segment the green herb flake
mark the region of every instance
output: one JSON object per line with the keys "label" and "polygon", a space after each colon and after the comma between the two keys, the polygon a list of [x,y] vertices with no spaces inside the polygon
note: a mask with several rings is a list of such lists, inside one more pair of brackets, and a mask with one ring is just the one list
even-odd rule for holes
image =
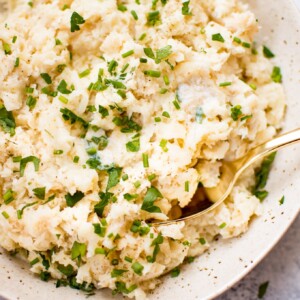
{"label": "green herb flake", "polygon": [[185,187],[184,190],[185,188],[185,192],[189,192],[189,181],[186,181],[185,183]]}
{"label": "green herb flake", "polygon": [[145,70],[144,73],[145,75],[151,77],[155,78],[159,78],[161,76],[161,72],[160,71],[152,70]]}
{"label": "green herb flake", "polygon": [[236,37],[235,38],[234,36],[233,41],[239,44],[243,43],[242,42],[240,38]]}
{"label": "green herb flake", "polygon": [[17,68],[15,67],[19,67],[20,63],[20,59],[18,56],[15,61],[14,67]]}
{"label": "green herb flake", "polygon": [[100,223],[95,223],[97,224],[93,224],[94,229],[94,233],[100,236],[101,237],[105,237],[106,230],[106,226],[101,225]]}
{"label": "green herb flake", "polygon": [[91,73],[91,70],[89,69],[87,69],[85,70],[80,73],[79,74],[79,78],[83,78],[87,76]]}
{"label": "green herb flake", "polygon": [[144,33],[139,37],[139,41],[142,41],[146,38],[147,34],[145,33]]}
{"label": "green herb flake", "polygon": [[40,75],[44,81],[48,84],[52,84],[52,80],[50,75],[47,73],[41,73]]}
{"label": "green herb flake", "polygon": [[15,201],[14,195],[14,191],[13,193],[12,189],[10,189],[6,191],[3,195],[3,199],[5,204],[7,205],[13,201],[14,199]]}
{"label": "green herb flake", "polygon": [[95,252],[95,254],[106,255],[106,253],[105,249],[101,248],[95,248],[94,254]]}
{"label": "green herb flake", "polygon": [[63,94],[70,94],[73,92],[67,88],[67,84],[65,80],[62,80],[59,84],[57,88],[58,91]]}
{"label": "green herb flake", "polygon": [[223,37],[220,33],[217,33],[212,35],[212,40],[215,41],[219,42],[224,43],[225,41]]}
{"label": "green herb flake", "polygon": [[129,294],[133,292],[137,287],[137,285],[132,285],[127,288],[125,283],[121,281],[116,281],[115,283],[115,287],[116,287],[114,291],[113,289],[113,295],[115,295],[119,293],[124,294]]}
{"label": "green herb flake", "polygon": [[147,14],[147,25],[152,26],[153,26],[157,25],[161,23],[160,18],[160,12],[158,11],[152,11]]}
{"label": "green herb flake", "polygon": [[126,6],[122,4],[118,4],[117,7],[118,10],[122,12],[123,12],[127,11],[127,7]]}
{"label": "green herb flake", "polygon": [[29,157],[22,158],[20,162],[20,176],[23,177],[24,175],[25,170],[26,166],[29,162],[32,162],[34,164],[34,168],[36,172],[39,170],[40,159],[34,156],[27,156]]}
{"label": "green herb flake", "polygon": [[3,107],[5,106],[0,104],[0,126],[4,131],[5,133],[9,133],[11,137],[12,136],[15,134],[15,130],[16,126],[15,120],[12,112],[11,111],[7,111],[5,107]]}
{"label": "green herb flake", "polygon": [[78,163],[80,158],[78,157],[80,156],[75,156],[73,159],[74,164],[75,163]]}
{"label": "green herb flake", "polygon": [[60,111],[62,114],[62,116],[65,121],[69,121],[72,125],[73,124],[77,122],[78,122],[85,128],[89,127],[88,126],[88,122],[83,119],[75,114],[70,110],[66,108],[61,108]]}
{"label": "green herb flake", "polygon": [[128,272],[128,270],[118,269],[113,269],[111,272],[111,277],[114,278],[122,276],[125,272]]}
{"label": "green herb flake", "polygon": [[22,209],[18,210],[17,211],[17,218],[20,219],[22,218],[23,213],[25,209],[34,205],[38,203],[37,200],[36,202],[30,203],[22,207]]}
{"label": "green herb flake", "polygon": [[174,267],[176,268],[172,269],[170,273],[172,279],[173,278],[178,277],[180,275],[180,271],[179,267]]}
{"label": "green herb flake", "polygon": [[200,239],[199,237],[199,241],[201,245],[205,245],[206,244],[206,240],[205,239],[201,237]]}
{"label": "green herb flake", "polygon": [[57,91],[50,90],[52,89],[49,87],[43,87],[41,91],[43,95],[44,94],[45,94],[51,97],[56,97],[58,93],[57,92]]}
{"label": "green herb flake", "polygon": [[279,204],[282,205],[284,204],[285,200],[285,196],[281,196],[283,197],[279,200]]}
{"label": "green herb flake", "polygon": [[66,195],[65,196],[66,203],[68,207],[72,207],[76,205],[76,203],[80,201],[84,196],[84,192],[83,194],[81,191],[77,191],[72,195],[69,193]]}
{"label": "green herb flake", "polygon": [[121,168],[112,168],[107,171],[108,175],[109,176],[107,185],[106,190],[107,191],[114,187],[119,183],[122,170]]}
{"label": "green herb flake", "polygon": [[71,251],[71,259],[73,260],[80,257],[81,258],[86,255],[87,248],[86,244],[75,241],[73,244]]}
{"label": "green herb flake", "polygon": [[36,258],[29,262],[31,266],[32,266],[38,263],[39,262],[39,258],[37,256]]}
{"label": "green herb flake", "polygon": [[62,104],[67,104],[68,103],[68,99],[62,95],[61,94],[58,98],[60,102],[64,103]]}
{"label": "green herb flake", "polygon": [[263,190],[259,191],[261,190],[257,191],[255,191],[254,194],[260,201],[261,202],[267,197],[269,193],[267,191]]}
{"label": "green herb flake", "polygon": [[175,100],[172,102],[174,106],[176,109],[176,110],[180,110],[181,107],[180,106],[179,102],[176,100]]}
{"label": "green herb flake", "polygon": [[71,32],[79,31],[80,30],[80,26],[78,25],[81,25],[85,23],[85,21],[83,17],[76,12],[73,12],[71,16],[70,22],[71,28]]}
{"label": "green herb flake", "polygon": [[127,143],[126,144],[126,150],[129,152],[138,152],[140,149],[140,140],[138,139],[136,140],[131,141]]}
{"label": "green herb flake", "polygon": [[186,1],[182,3],[182,15],[188,16],[192,16],[192,14],[189,7],[190,1]]}
{"label": "green herb flake", "polygon": [[9,219],[10,216],[9,215],[6,211],[2,211],[1,215],[2,213],[2,215],[5,219]]}
{"label": "green herb flake", "polygon": [[280,83],[282,82],[282,78],[281,69],[277,66],[276,65],[273,69],[271,76],[271,79],[276,83]]}
{"label": "green herb flake", "polygon": [[219,224],[219,228],[222,229],[226,227],[227,225],[224,221],[220,226]]}
{"label": "green herb flake", "polygon": [[3,48],[5,55],[11,55],[12,53],[10,45],[8,43],[2,42]]}
{"label": "green herb flake", "polygon": [[130,50],[122,54],[122,57],[125,58],[130,56],[134,54],[134,50]]}
{"label": "green herb flake", "polygon": [[225,87],[233,85],[232,84],[232,82],[223,82],[218,85],[221,87]]}
{"label": "green herb flake", "polygon": [[274,58],[275,56],[269,48],[265,46],[263,46],[263,53],[266,58]]}
{"label": "green herb flake", "polygon": [[149,161],[148,154],[144,153],[142,155],[143,164],[144,168],[148,168],[149,166]]}
{"label": "green herb flake", "polygon": [[67,266],[60,264],[58,264],[57,269],[63,274],[68,277],[69,276],[73,275],[74,273],[74,269],[72,265],[68,264]]}
{"label": "green herb flake", "polygon": [[258,298],[261,299],[264,297],[267,291],[269,284],[268,280],[267,282],[262,283],[259,287],[258,292]]}
{"label": "green herb flake", "polygon": [[231,116],[234,121],[238,121],[238,120],[242,115],[243,113],[242,112],[241,105],[237,105],[231,108]]}
{"label": "green herb flake", "polygon": [[134,272],[135,273],[140,276],[144,275],[143,274],[144,266],[139,263],[140,262],[136,262],[134,263],[133,263],[131,267]]}
{"label": "green herb flake", "polygon": [[63,154],[64,151],[62,150],[54,150],[53,153],[55,155],[59,155]]}
{"label": "green herb flake", "polygon": [[30,97],[29,95],[26,101],[26,105],[29,107],[30,111],[35,108],[37,101],[38,100],[34,97],[30,95]]}
{"label": "green herb flake", "polygon": [[138,21],[136,20],[138,20],[138,16],[136,12],[133,10],[131,12],[132,17],[133,15],[134,20]]}
{"label": "green herb flake", "polygon": [[166,111],[165,110],[162,114],[162,116],[167,117],[165,118],[170,118],[170,114]]}
{"label": "green herb flake", "polygon": [[42,200],[46,199],[45,198],[45,195],[46,187],[39,187],[34,189],[33,188],[33,192],[36,197]]}
{"label": "green herb flake", "polygon": [[152,186],[153,187],[148,188],[148,189],[144,198],[143,203],[141,209],[148,212],[153,213],[161,213],[161,209],[158,207],[154,205],[154,203],[157,199],[162,198],[163,198],[162,194],[159,191],[159,190]]}

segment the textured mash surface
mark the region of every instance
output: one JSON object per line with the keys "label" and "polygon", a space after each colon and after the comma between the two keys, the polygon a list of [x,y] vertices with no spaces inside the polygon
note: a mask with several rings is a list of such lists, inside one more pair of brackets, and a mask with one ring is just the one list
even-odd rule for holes
{"label": "textured mash surface", "polygon": [[[285,104],[282,86],[270,78],[274,67],[259,46],[255,51],[254,36],[258,29],[256,18],[240,0],[192,0],[186,3],[176,0],[163,1],[127,0],[121,5],[114,0],[73,0],[40,1],[20,5],[0,27],[0,103],[0,184],[1,188],[0,245],[8,250],[25,249],[32,271],[46,277],[50,275],[62,281],[68,277],[80,284],[85,282],[99,288],[107,287],[132,297],[143,298],[147,290],[155,288],[159,276],[181,264],[186,257],[193,257],[204,252],[217,234],[227,239],[246,231],[251,217],[260,213],[259,201],[251,192],[254,182],[254,170],[249,170],[239,182],[225,204],[196,222],[156,228],[147,226],[145,220],[154,218],[166,221],[171,211],[179,210],[190,202],[200,181],[205,187],[215,186],[219,179],[219,170],[223,159],[233,160],[245,154],[250,148],[274,136],[283,117]],[[8,121],[15,120],[16,128]]]}

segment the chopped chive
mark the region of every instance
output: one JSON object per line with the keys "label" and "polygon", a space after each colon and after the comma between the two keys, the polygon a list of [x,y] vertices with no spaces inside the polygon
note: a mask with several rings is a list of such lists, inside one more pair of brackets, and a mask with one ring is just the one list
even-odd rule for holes
{"label": "chopped chive", "polygon": [[250,49],[251,48],[251,44],[247,42],[243,42],[242,45],[244,48],[249,48]]}
{"label": "chopped chive", "polygon": [[54,150],[53,153],[55,155],[59,155],[63,154],[63,150]]}
{"label": "chopped chive", "polygon": [[140,62],[143,63],[147,63],[148,60],[145,58],[140,58]]}
{"label": "chopped chive", "polygon": [[79,156],[75,156],[73,160],[74,163],[78,163],[79,161]]}
{"label": "chopped chive", "polygon": [[172,102],[176,109],[179,110],[180,110],[180,105],[178,101],[176,100],[175,100]]}
{"label": "chopped chive", "polygon": [[142,154],[143,164],[144,168],[148,168],[149,167],[149,163],[148,154],[144,153]]}
{"label": "chopped chive", "polygon": [[124,73],[129,66],[129,62],[128,64],[127,62],[121,70],[121,73]]}
{"label": "chopped chive", "polygon": [[162,139],[160,142],[160,145],[159,145],[162,149],[164,152],[168,152],[168,148],[166,147],[168,142],[166,139]]}
{"label": "chopped chive", "polygon": [[161,88],[159,92],[161,94],[166,94],[168,91],[169,90],[165,88]]}
{"label": "chopped chive", "polygon": [[130,263],[132,263],[133,260],[129,257],[127,256],[125,256],[124,260]]}
{"label": "chopped chive", "polygon": [[5,43],[3,43],[3,48],[5,55],[9,55],[13,53],[12,52],[9,44]]}
{"label": "chopped chive", "polygon": [[19,66],[20,62],[19,56],[18,58],[17,56],[14,66],[15,68]]}
{"label": "chopped chive", "polygon": [[30,265],[32,266],[38,263],[39,262],[39,258],[37,258],[33,259],[31,262],[30,260]]}
{"label": "chopped chive", "polygon": [[249,86],[254,90],[258,89],[256,88],[258,87],[254,84],[251,84],[250,82]]}
{"label": "chopped chive", "polygon": [[12,43],[15,43],[17,40],[17,36],[13,36]]}
{"label": "chopped chive", "polygon": [[59,99],[59,101],[63,102],[61,103],[67,104],[68,103],[68,99],[65,97],[61,95],[60,95],[58,99]]}
{"label": "chopped chive", "polygon": [[234,36],[233,41],[239,44],[243,43],[242,42],[240,38],[236,37],[235,38]]}
{"label": "chopped chive", "polygon": [[118,90],[117,93],[122,99],[126,99],[126,92],[123,90]]}
{"label": "chopped chive", "polygon": [[155,122],[161,122],[161,118],[160,117],[156,117],[154,118]]}
{"label": "chopped chive", "polygon": [[279,67],[275,66],[274,67],[271,75],[271,79],[276,83],[280,83],[282,82],[282,78],[281,69]]}
{"label": "chopped chive", "polygon": [[285,196],[281,196],[283,197],[279,200],[279,204],[282,205],[283,205],[285,200]]}
{"label": "chopped chive", "polygon": [[164,75],[163,78],[165,85],[169,86],[168,85],[170,84],[169,77],[166,75]]}
{"label": "chopped chive", "polygon": [[212,38],[213,41],[217,41],[223,43],[225,42],[225,41],[223,37],[220,33],[216,33],[218,34],[214,34],[213,33]]}
{"label": "chopped chive", "polygon": [[13,157],[12,159],[14,163],[19,162],[21,161],[22,157],[23,156],[15,156],[17,157]]}
{"label": "chopped chive", "polygon": [[152,174],[148,176],[148,180],[151,181],[155,179],[156,178],[156,174]]}
{"label": "chopped chive", "polygon": [[55,44],[56,46],[61,45],[62,45],[62,42],[57,38],[55,38]]}
{"label": "chopped chive", "polygon": [[138,20],[138,16],[136,12],[133,10],[132,9],[131,14],[135,20]]}
{"label": "chopped chive", "polygon": [[226,87],[232,85],[232,82],[222,82],[224,83],[220,83],[219,86],[222,87]]}
{"label": "chopped chive", "polygon": [[3,210],[2,214],[5,219],[8,219],[10,217],[8,213],[4,211]]}
{"label": "chopped chive", "polygon": [[174,267],[176,268],[172,269],[170,273],[172,278],[178,277],[180,273],[180,271],[179,267]]}
{"label": "chopped chive", "polygon": [[135,188],[139,188],[141,186],[141,182],[139,181],[138,181],[134,182],[134,184]]}
{"label": "chopped chive", "polygon": [[13,189],[10,189],[8,190],[4,193],[3,198],[4,202],[6,205],[10,203],[14,200],[14,194],[13,196],[14,192],[11,190]]}
{"label": "chopped chive", "polygon": [[89,148],[85,151],[90,155],[95,155],[97,153],[97,149],[93,147],[91,148]]}
{"label": "chopped chive", "polygon": [[90,69],[87,69],[83,71],[84,72],[79,73],[79,77],[81,78],[85,77],[89,75],[91,71]]}
{"label": "chopped chive", "polygon": [[111,75],[112,73],[116,68],[118,65],[117,61],[113,60],[109,62],[108,66],[108,70]]}
{"label": "chopped chive", "polygon": [[106,254],[106,253],[105,249],[101,248],[95,248],[95,254],[107,255]]}
{"label": "chopped chive", "polygon": [[40,75],[44,81],[48,84],[51,84],[52,82],[52,80],[49,74],[47,73],[41,73]]}
{"label": "chopped chive", "polygon": [[134,55],[134,50],[132,50],[134,49],[130,50],[122,54],[122,57],[125,58],[131,56],[133,53]]}
{"label": "chopped chive", "polygon": [[189,181],[186,181],[185,184],[185,192],[189,192]]}
{"label": "chopped chive", "polygon": [[118,10],[122,12],[123,12],[127,11],[127,7],[125,5],[121,4],[120,3],[117,7]]}
{"label": "chopped chive", "polygon": [[131,267],[136,274],[140,276],[142,276],[142,271],[143,273],[144,266],[139,263],[140,262],[135,262]]}
{"label": "chopped chive", "polygon": [[150,77],[159,78],[161,76],[161,72],[159,71],[151,70],[148,70],[144,71],[144,73],[145,75]]}

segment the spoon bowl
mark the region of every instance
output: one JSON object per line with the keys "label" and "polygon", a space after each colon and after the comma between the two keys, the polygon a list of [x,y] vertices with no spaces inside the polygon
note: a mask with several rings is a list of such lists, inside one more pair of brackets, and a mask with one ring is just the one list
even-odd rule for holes
{"label": "spoon bowl", "polygon": [[245,156],[235,161],[222,161],[222,165],[220,171],[220,179],[216,187],[209,188],[205,188],[206,197],[211,201],[212,205],[204,209],[197,212],[194,212],[190,215],[184,215],[183,217],[176,219],[152,223],[156,226],[163,225],[168,225],[201,217],[205,214],[213,210],[226,200],[226,199],[230,194],[235,184],[240,176],[247,168],[265,157],[270,155],[278,150],[294,144],[300,142],[300,129],[297,129],[279,136],[250,150]]}

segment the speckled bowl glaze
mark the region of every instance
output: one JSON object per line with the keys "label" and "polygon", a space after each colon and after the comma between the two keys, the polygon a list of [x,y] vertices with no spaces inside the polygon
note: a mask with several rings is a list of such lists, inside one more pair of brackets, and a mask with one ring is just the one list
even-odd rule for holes
{"label": "speckled bowl glaze", "polygon": [[[300,185],[298,184],[300,176],[300,145],[280,151],[277,157],[267,188],[270,192],[269,196],[264,203],[264,214],[253,221],[248,232],[238,238],[216,242],[207,253],[196,259],[194,263],[183,266],[180,276],[174,279],[167,276],[163,279],[163,284],[159,287],[148,297],[152,300],[161,299],[212,299],[219,295],[234,284],[249,272],[272,248],[287,230],[299,212],[300,206]],[[258,40],[269,46],[276,55],[275,62],[282,68],[288,106],[284,130],[285,131],[300,127],[300,15],[294,3],[290,0],[267,0],[263,1],[257,0],[249,0],[250,5],[255,12],[262,27]],[[62,299],[66,300],[86,299],[86,295],[70,288],[62,288],[56,289],[54,282],[45,283],[30,273],[28,265],[6,254],[5,251],[1,251],[0,260],[0,295],[8,299],[35,300]],[[118,297],[112,297],[110,291],[104,289],[88,299],[118,299]],[[279,205],[279,199],[284,195],[285,199],[284,205]],[[300,0],[296,0],[300,4]]]}

